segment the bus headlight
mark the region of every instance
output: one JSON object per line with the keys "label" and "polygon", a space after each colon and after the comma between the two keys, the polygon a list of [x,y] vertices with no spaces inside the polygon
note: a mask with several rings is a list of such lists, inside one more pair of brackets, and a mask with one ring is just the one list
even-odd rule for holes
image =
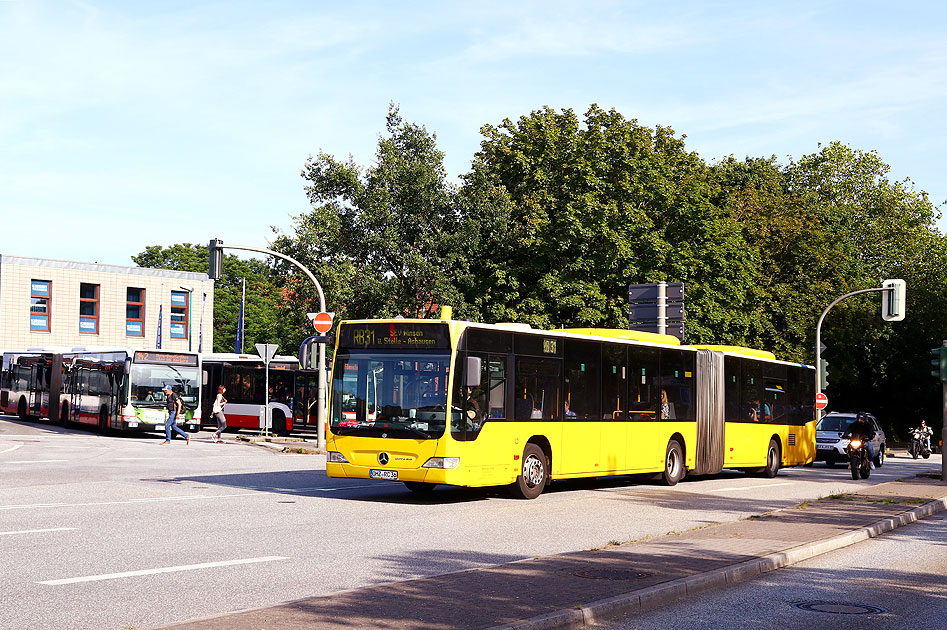
{"label": "bus headlight", "polygon": [[342,453],[333,451],[327,451],[327,462],[332,463],[349,463]]}
{"label": "bus headlight", "polygon": [[422,465],[422,468],[451,469],[456,469],[459,465],[459,458],[432,457]]}

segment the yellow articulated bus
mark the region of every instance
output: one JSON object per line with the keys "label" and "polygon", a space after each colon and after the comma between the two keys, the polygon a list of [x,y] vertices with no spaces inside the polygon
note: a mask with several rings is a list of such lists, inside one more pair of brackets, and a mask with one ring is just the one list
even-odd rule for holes
{"label": "yellow articulated bus", "polygon": [[369,478],[403,482],[411,490],[424,493],[438,484],[475,487],[509,485],[516,496],[535,499],[552,479],[655,473],[665,485],[675,485],[685,474],[715,474],[728,467],[773,478],[781,467],[809,463],[815,456],[814,368],[775,359],[772,353],[731,346],[685,346],[674,337],[625,330],[595,329],[536,330],[521,324],[484,324],[452,320],[446,311],[442,320],[348,320],[339,325],[330,392],[327,472],[330,477]]}

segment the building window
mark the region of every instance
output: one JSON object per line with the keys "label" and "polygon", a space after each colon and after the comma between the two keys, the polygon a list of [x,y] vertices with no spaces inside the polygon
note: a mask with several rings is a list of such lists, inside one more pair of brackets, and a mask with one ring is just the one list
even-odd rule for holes
{"label": "building window", "polygon": [[50,332],[51,281],[35,280],[31,280],[30,313],[30,331]]}
{"label": "building window", "polygon": [[177,339],[186,339],[188,334],[189,293],[184,291],[171,291],[171,310],[170,337]]}
{"label": "building window", "polygon": [[79,318],[79,332],[85,334],[98,334],[99,314],[99,284],[80,283]]}
{"label": "building window", "polygon": [[145,289],[139,288],[127,287],[126,310],[126,336],[144,337],[145,296]]}

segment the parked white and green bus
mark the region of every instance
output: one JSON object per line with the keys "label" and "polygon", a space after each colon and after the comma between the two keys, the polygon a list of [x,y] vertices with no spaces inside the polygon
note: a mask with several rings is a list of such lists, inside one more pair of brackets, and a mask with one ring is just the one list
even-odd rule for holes
{"label": "parked white and green bus", "polygon": [[31,348],[23,352],[4,352],[0,374],[0,411],[17,415],[23,420],[47,420],[61,425],[72,424],[124,431],[163,431],[167,413],[163,388],[169,384],[181,397],[186,409],[180,424],[191,431],[198,430],[201,416],[201,378],[198,355],[193,353],[123,348]]}

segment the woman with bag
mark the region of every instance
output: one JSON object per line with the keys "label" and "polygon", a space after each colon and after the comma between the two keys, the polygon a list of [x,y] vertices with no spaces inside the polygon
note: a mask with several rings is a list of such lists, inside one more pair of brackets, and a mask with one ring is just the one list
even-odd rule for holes
{"label": "woman with bag", "polygon": [[223,412],[223,408],[227,402],[223,395],[226,390],[225,385],[219,385],[215,400],[212,409],[212,414],[216,421],[218,426],[217,431],[211,436],[214,442],[221,443],[221,433],[227,428],[226,418]]}

